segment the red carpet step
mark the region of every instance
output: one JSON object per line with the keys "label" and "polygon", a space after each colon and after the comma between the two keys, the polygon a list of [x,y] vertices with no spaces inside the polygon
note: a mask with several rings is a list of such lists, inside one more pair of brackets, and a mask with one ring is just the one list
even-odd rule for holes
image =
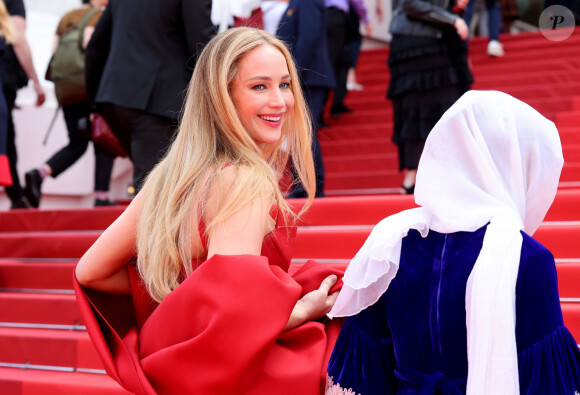
{"label": "red carpet step", "polygon": [[[25,233],[51,231],[66,231],[61,235],[66,236],[68,231],[77,231],[73,235],[94,235],[109,226],[123,211],[124,206],[104,209],[78,209],[48,210],[0,211],[0,235],[6,235],[12,239],[16,239]],[[403,195],[386,195],[339,196],[315,199],[308,211],[303,216],[301,225],[317,226],[324,225],[374,225],[387,216],[409,208],[416,207],[413,196]],[[580,188],[558,191],[554,201],[544,221],[580,221]],[[294,199],[289,202],[297,213],[305,203],[305,199]],[[78,258],[85,251],[81,249],[81,254],[75,255],[70,259]],[[103,210],[107,210],[107,215],[103,215]]]}
{"label": "red carpet step", "polygon": [[[11,258],[22,257],[45,258],[80,257],[83,253],[99,236],[100,232],[77,234],[70,232],[55,232],[38,232],[7,234],[0,234],[0,256]],[[350,226],[337,226],[299,227],[295,250],[295,256],[302,258],[350,258],[356,253],[372,229],[372,225]],[[559,258],[573,258],[580,257],[580,244],[569,242],[573,240],[580,240],[580,222],[564,222],[560,223],[543,223],[534,236]]]}
{"label": "red carpet step", "polygon": [[20,365],[51,366],[74,371],[74,369],[97,370],[103,370],[103,365],[94,350],[87,333],[83,331],[25,328],[0,328],[0,362]]}
{"label": "red carpet step", "polygon": [[130,393],[124,390],[115,382],[106,375],[74,372],[62,372],[35,370],[25,370],[6,368],[0,367],[0,393],[8,395],[62,395],[66,394],[71,395],[129,395]]}

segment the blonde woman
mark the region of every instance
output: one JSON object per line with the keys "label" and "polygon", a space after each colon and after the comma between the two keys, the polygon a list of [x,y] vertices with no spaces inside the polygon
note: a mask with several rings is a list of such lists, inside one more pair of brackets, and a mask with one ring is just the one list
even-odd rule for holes
{"label": "blonde woman", "polygon": [[[12,179],[9,162],[7,154],[7,139],[8,117],[8,110],[6,101],[2,89],[0,89],[0,186],[8,186],[12,185]],[[2,74],[3,65],[2,58],[6,45],[12,42],[13,38],[13,27],[4,2],[0,0],[0,77]],[[0,78],[0,87],[2,82]]]}
{"label": "blonde woman", "polygon": [[[323,324],[312,321],[322,317],[329,311],[337,297],[337,274],[311,261],[291,277],[287,273],[291,257],[295,228],[283,225],[294,220],[294,215],[282,195],[278,183],[289,154],[279,148],[284,136],[297,172],[311,199],[314,195],[314,175],[310,148],[311,130],[295,67],[286,47],[269,33],[252,28],[238,28],[226,31],[212,39],[201,54],[191,80],[179,132],[168,154],[150,174],[142,190],[125,211],[102,235],[80,260],[75,271],[77,296],[87,328],[109,374],[125,388],[139,394],[164,394],[319,393],[324,384],[325,365],[334,339],[329,341]],[[136,255],[136,264],[127,264]]]}

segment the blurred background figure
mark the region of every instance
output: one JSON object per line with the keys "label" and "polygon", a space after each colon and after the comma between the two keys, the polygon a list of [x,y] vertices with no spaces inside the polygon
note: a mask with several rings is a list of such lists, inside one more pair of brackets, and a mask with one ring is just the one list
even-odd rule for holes
{"label": "blurred background figure", "polygon": [[263,15],[263,21],[264,29],[275,36],[281,19],[288,7],[289,0],[266,0],[261,2],[261,8]]}
{"label": "blurred background figure", "polygon": [[245,26],[257,28],[263,28],[264,22],[262,18],[261,9],[262,2],[259,0],[212,0],[211,18],[218,32],[222,32],[234,26]]}
{"label": "blurred background figure", "polygon": [[33,83],[33,87],[36,94],[35,106],[40,106],[44,103],[46,96],[44,90],[40,84],[33,64],[31,51],[26,36],[26,13],[23,0],[4,0],[9,15],[14,29],[14,39],[11,45],[7,46],[3,56],[3,65],[1,77],[2,81],[2,87],[8,110],[7,143],[7,154],[9,161],[12,180],[12,185],[5,189],[11,201],[11,209],[30,208],[30,204],[25,197],[17,171],[17,152],[15,142],[15,130],[12,115],[18,90],[27,85],[29,78]]}
{"label": "blurred background figure", "polygon": [[[10,170],[10,166],[8,158],[6,154],[8,119],[8,110],[3,92],[0,89],[0,186],[8,186],[12,185],[12,178]],[[5,52],[6,44],[9,44],[13,39],[13,29],[11,21],[6,9],[4,2],[0,0],[0,71],[3,66],[1,55]],[[1,70],[0,72],[0,84],[1,82]]]}
{"label": "blurred background figure", "polygon": [[110,0],[95,30],[86,52],[86,73],[88,98],[95,103],[95,111],[101,113],[117,137],[134,165],[133,183],[137,193],[146,176],[163,157],[176,132],[185,93],[199,52],[215,32],[211,17],[212,0],[166,0],[162,2],[155,0]]}
{"label": "blurred background figure", "polygon": [[[390,29],[392,38],[388,62],[391,75],[387,96],[393,103],[394,123],[393,142],[397,145],[399,158],[399,171],[406,171],[400,193],[405,194],[413,194],[417,168],[427,135],[446,110],[465,92],[470,89],[473,78],[468,66],[467,57],[468,48],[465,41],[468,37],[468,27],[464,20],[451,11],[455,4],[437,0],[393,0],[393,16]],[[465,7],[467,0],[460,0],[456,3],[459,8]],[[448,4],[449,8],[443,8],[439,4]]]}
{"label": "blurred background figure", "polygon": [[348,71],[352,63],[347,47],[348,15],[351,8],[355,10],[359,18],[366,26],[367,33],[371,35],[372,29],[367,13],[366,6],[362,0],[325,0],[325,5],[327,9],[327,18],[326,29],[328,51],[333,70],[336,86],[332,101],[331,112],[331,116],[337,117],[344,113],[349,113],[353,110],[345,106],[344,102],[347,92],[347,79]]}
{"label": "blurred background figure", "polygon": [[[362,90],[363,86],[359,84],[356,75],[356,68],[362,45],[362,35],[360,31],[360,20],[358,15],[355,10],[351,8],[348,15],[347,45],[351,63],[348,71],[347,80],[347,90]],[[376,0],[375,11],[380,24],[383,20],[383,11],[382,0]]]}
{"label": "blurred background figure", "polygon": [[[79,120],[84,119],[85,125],[89,125],[88,121],[91,111],[91,105],[87,99],[76,102],[59,103],[62,108],[68,132],[69,141],[67,145],[54,154],[41,167],[30,170],[25,175],[25,195],[32,207],[39,207],[41,196],[41,186],[44,179],[48,176],[55,178],[72,166],[86,152],[89,142],[89,136],[87,132],[82,132],[79,128]],[[83,28],[83,48],[85,48],[92,35],[94,28],[102,13],[102,9],[107,5],[108,0],[83,0],[84,6],[70,11],[63,16],[58,25],[55,36],[52,52],[55,53],[63,36],[67,33],[80,27],[83,20],[87,26]],[[95,161],[95,206],[104,206],[115,205],[109,200],[108,193],[113,163],[113,159],[103,152],[98,146],[94,143]]]}
{"label": "blurred background figure", "polygon": [[500,10],[503,29],[506,33],[510,33],[511,31],[512,24],[518,19],[520,15],[517,0],[500,0]]}
{"label": "blurred background figure", "polygon": [[211,18],[213,23],[218,31],[220,32],[224,31],[229,28],[232,24],[232,19],[229,7],[230,0],[212,0]]}
{"label": "blurred background figure", "polygon": [[[313,132],[312,141],[312,151],[314,160],[316,177],[316,197],[324,197],[324,190],[325,174],[321,151],[317,133],[324,109],[324,104],[330,90],[336,87],[331,63],[327,49],[326,34],[326,19],[327,9],[323,0],[290,0],[280,22],[276,35],[289,46],[295,60],[300,77],[300,81],[295,83],[301,83],[305,99],[310,111]],[[307,197],[306,191],[300,183],[295,183],[287,196],[291,198]],[[296,173],[293,168],[293,179],[297,180]]]}
{"label": "blurred background figure", "polygon": [[[499,40],[499,35],[502,25],[502,21],[500,7],[497,0],[483,0],[487,11],[487,19],[489,39],[487,50],[488,55],[498,57],[504,56],[505,52],[502,45]],[[463,16],[468,27],[471,23],[474,11],[475,3],[479,0],[469,0]]]}

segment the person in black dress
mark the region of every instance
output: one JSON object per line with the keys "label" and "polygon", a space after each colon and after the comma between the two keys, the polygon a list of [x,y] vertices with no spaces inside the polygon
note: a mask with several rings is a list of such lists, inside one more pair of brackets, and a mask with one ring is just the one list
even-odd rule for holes
{"label": "person in black dress", "polygon": [[463,8],[467,4],[466,0],[423,0],[393,0],[393,16],[390,29],[392,37],[388,62],[391,76],[387,94],[387,98],[392,101],[394,114],[394,126],[393,141],[398,147],[400,172],[406,170],[401,193],[413,193],[417,168],[427,135],[446,110],[464,93],[469,90],[473,79],[467,63],[467,46],[468,28],[464,20],[452,12],[453,7]]}

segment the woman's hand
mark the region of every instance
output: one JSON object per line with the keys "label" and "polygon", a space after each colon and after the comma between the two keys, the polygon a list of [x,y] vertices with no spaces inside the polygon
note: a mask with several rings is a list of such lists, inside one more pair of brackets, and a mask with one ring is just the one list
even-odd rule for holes
{"label": "woman's hand", "polygon": [[461,18],[457,18],[454,25],[457,32],[461,39],[466,40],[469,34],[469,29],[467,25],[463,19]]}
{"label": "woman's hand", "polygon": [[374,27],[372,23],[371,24],[370,22],[365,24],[365,36],[367,37],[371,37],[374,31]]}
{"label": "woman's hand", "polygon": [[331,310],[338,296],[338,291],[329,295],[329,292],[332,287],[338,280],[337,276],[333,274],[323,280],[319,288],[303,296],[296,304],[293,310],[284,330],[288,330],[296,327],[308,321],[314,320],[324,316]]}
{"label": "woman's hand", "polygon": [[43,105],[45,101],[46,97],[46,94],[43,87],[42,87],[38,81],[39,80],[34,80],[33,85],[36,95],[36,99],[35,106],[38,107]]}

